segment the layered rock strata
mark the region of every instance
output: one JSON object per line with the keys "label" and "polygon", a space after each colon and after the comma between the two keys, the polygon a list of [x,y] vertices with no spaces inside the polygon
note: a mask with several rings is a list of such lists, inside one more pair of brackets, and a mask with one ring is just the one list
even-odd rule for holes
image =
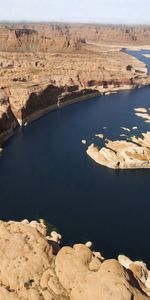
{"label": "layered rock strata", "polygon": [[[27,219],[21,222],[6,222],[0,221],[0,241],[1,245],[0,250],[1,263],[0,270],[0,299],[7,300],[92,300],[94,299],[99,300],[129,300],[133,299],[138,300],[143,300],[150,299],[150,285],[149,283],[150,273],[146,266],[143,262],[134,262],[122,255],[118,257],[118,260],[114,259],[110,259],[106,260],[95,252],[89,249],[90,241],[85,245],[81,244],[77,244],[72,247],[68,246],[60,248],[59,243],[61,236],[54,232],[48,238],[45,225],[34,221],[29,223]],[[59,246],[56,252],[56,245]]]}
{"label": "layered rock strata", "polygon": [[[120,43],[128,45],[150,45],[150,26],[139,26],[111,25],[85,24],[22,24],[24,28],[33,30],[38,32],[42,36],[46,36],[47,38],[51,38],[55,35],[57,37],[63,34],[70,38],[75,39],[79,39],[84,42],[88,40],[90,41],[94,41],[102,43],[113,44]],[[20,28],[20,23],[17,27]],[[17,29],[15,24],[14,29]]]}
{"label": "layered rock strata", "polygon": [[8,95],[6,90],[0,89],[0,142],[2,143],[8,139],[9,137],[13,135],[13,131],[14,129],[17,125],[17,121],[12,112],[9,101]]}
{"label": "layered rock strata", "polygon": [[64,34],[60,31],[55,37],[55,34],[54,34],[50,36],[45,35],[45,33],[41,34],[39,30],[29,28],[25,28],[26,26],[21,27],[21,28],[16,25],[13,29],[13,27],[5,26],[0,26],[0,51],[17,52],[47,52],[56,50],[61,49],[67,49],[67,50],[76,48],[80,47],[77,39],[73,39],[68,37],[64,32]]}
{"label": "layered rock strata", "polygon": [[[32,28],[24,28],[17,27],[11,28],[0,27],[0,44],[3,48],[0,54],[0,90],[5,92],[0,103],[0,111],[6,110],[5,119],[3,112],[0,116],[0,124],[4,124],[0,128],[0,144],[10,134],[12,134],[13,130],[17,123],[22,126],[48,112],[48,111],[60,108],[67,104],[82,100],[99,95],[102,93],[109,93],[121,89],[127,89],[144,86],[150,83],[150,80],[147,74],[147,68],[143,63],[124,53],[111,47],[104,48],[93,45],[87,45],[78,39],[74,39],[62,30],[55,35],[53,34],[47,38],[42,31]],[[66,43],[61,41],[65,39]]]}

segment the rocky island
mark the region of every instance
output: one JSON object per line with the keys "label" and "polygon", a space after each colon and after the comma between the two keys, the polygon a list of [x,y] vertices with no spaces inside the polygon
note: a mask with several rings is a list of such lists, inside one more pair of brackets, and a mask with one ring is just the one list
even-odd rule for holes
{"label": "rocky island", "polygon": [[95,161],[100,164],[108,167],[114,169],[131,169],[150,168],[150,132],[146,132],[148,133],[143,133],[143,138],[139,138],[133,137],[132,136],[131,141],[118,140],[116,141],[108,141],[105,145],[105,147],[102,147],[100,150],[93,144],[90,145],[87,150],[87,154]]}
{"label": "rocky island", "polygon": [[[96,145],[92,144],[89,146],[86,152],[95,162],[104,166],[114,169],[143,169],[150,168],[150,133],[148,130],[146,133],[142,133],[141,137],[132,136],[128,137],[124,134],[119,135],[126,138],[125,140],[117,140],[113,141],[105,139],[106,141],[105,146],[99,149]],[[149,115],[150,110],[145,108],[134,108],[135,115],[144,119],[146,123],[150,123],[150,113]],[[130,129],[125,127],[121,127],[121,129],[127,132],[131,131]],[[104,136],[100,134],[94,136],[96,136],[104,139]],[[135,125],[131,130],[136,130],[139,128]]]}
{"label": "rocky island", "polygon": [[[144,32],[144,27],[131,29],[133,28],[106,27],[66,25],[35,25],[31,24],[21,25],[9,25],[0,25],[0,131],[0,143],[2,144],[8,137],[12,135],[15,127],[25,125],[31,121],[52,110],[60,108],[71,103],[120,89],[130,89],[143,86],[149,84],[150,80],[147,74],[147,68],[145,64],[120,50],[124,45],[139,45],[141,42],[144,46],[146,41],[150,43],[150,28],[146,27]],[[118,38],[123,35],[122,45],[118,46]],[[149,39],[145,38],[149,35]]]}
{"label": "rocky island", "polygon": [[107,259],[103,258],[100,252],[93,251],[91,241],[85,244],[76,244],[72,246],[68,246],[60,247],[60,243],[61,235],[56,233],[55,231],[48,233],[43,221],[42,222],[24,220],[20,222],[11,221],[7,222],[0,221],[0,241],[1,245],[0,250],[1,263],[0,274],[0,299],[7,300],[7,299],[14,300],[83,300],[91,299],[102,300],[129,300],[133,299],[138,300],[143,300],[150,299],[150,272],[145,263],[138,261],[133,261],[123,255],[119,255],[117,259]]}

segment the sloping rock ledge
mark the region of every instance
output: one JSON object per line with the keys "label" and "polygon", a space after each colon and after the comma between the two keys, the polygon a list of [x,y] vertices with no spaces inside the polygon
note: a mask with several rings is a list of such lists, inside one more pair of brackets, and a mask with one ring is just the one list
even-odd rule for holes
{"label": "sloping rock ledge", "polygon": [[0,221],[0,256],[1,260],[0,273],[0,299],[7,300],[72,300],[129,300],[133,299],[138,300],[150,299],[150,273],[146,266],[143,262],[134,262],[125,256],[119,255],[118,260],[114,259],[105,260],[99,253],[90,250],[91,243],[81,244],[77,244],[72,247],[66,247],[60,248],[59,244],[61,236],[55,232],[51,232],[51,236],[47,236],[47,229],[42,220],[39,222],[25,220],[21,222],[10,221],[6,222]]}

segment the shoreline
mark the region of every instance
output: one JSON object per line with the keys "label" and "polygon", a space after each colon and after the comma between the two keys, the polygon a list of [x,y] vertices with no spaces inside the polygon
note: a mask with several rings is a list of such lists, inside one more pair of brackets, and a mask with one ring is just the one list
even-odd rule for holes
{"label": "shoreline", "polygon": [[[10,128],[0,134],[0,145],[3,145],[5,141],[6,141],[13,135],[15,130],[14,129],[18,126],[23,127],[27,126],[30,122],[34,121],[42,117],[50,112],[54,111],[79,102],[98,97],[105,95],[109,95],[115,93],[119,93],[117,92],[131,90],[145,87],[149,85],[150,85],[150,76],[148,75],[149,71],[147,66],[143,61],[144,66],[147,71],[147,73],[145,72],[146,77],[141,78],[141,83],[140,81],[136,83],[132,84],[123,84],[117,87],[113,85],[109,85],[105,88],[102,86],[96,87],[98,86],[94,86],[91,88],[89,88],[90,91],[93,90],[93,92],[88,94],[88,87],[86,90],[87,94],[75,97],[75,95],[71,94],[70,95],[70,99],[58,104],[58,103],[50,105],[47,106],[41,109],[37,110],[31,114],[22,119],[20,119],[15,116]],[[129,50],[135,48],[130,46],[125,50]],[[133,55],[127,53],[129,56],[134,57]],[[77,92],[79,93],[82,92],[82,89]],[[121,48],[122,51],[124,51],[124,48]],[[141,46],[137,49],[137,50],[141,48]],[[146,81],[142,81],[143,78]],[[136,58],[136,59],[140,61],[141,60]],[[144,73],[143,71],[143,75],[144,77]]]}
{"label": "shoreline", "polygon": [[2,133],[0,135],[0,147],[11,137],[14,135],[14,130],[17,128],[18,124],[17,120],[15,118],[14,121],[12,123],[12,127],[8,129]]}
{"label": "shoreline", "polygon": [[[149,84],[137,86],[135,85],[125,85],[117,87],[111,86],[107,88],[99,88],[99,91],[94,93],[81,96],[74,98],[62,103],[61,102],[59,106],[56,104],[52,105],[40,110],[36,111],[32,114],[27,117],[23,120],[18,120],[19,125],[22,126],[27,126],[30,122],[34,121],[50,112],[60,109],[73,104],[76,103],[90,99],[94,97],[97,97],[105,95],[109,95],[114,93],[118,93],[119,91],[123,91],[132,90],[138,88],[146,87],[146,86],[150,85],[150,81]],[[136,48],[137,50],[135,51],[140,51],[142,46],[129,46],[126,50],[132,50]],[[146,69],[147,69],[147,77],[149,73],[149,72],[148,68],[146,64],[144,64]],[[144,47],[148,47],[147,50],[150,50],[150,45],[143,46]],[[127,53],[129,56],[134,57],[133,55]],[[120,51],[124,51],[124,48],[121,48]],[[94,87],[97,89],[98,91],[98,87]],[[138,59],[137,59],[137,60],[141,61]]]}
{"label": "shoreline", "polygon": [[[58,106],[57,104],[51,105],[43,109],[35,111],[34,113],[28,116],[22,120],[20,119],[15,118],[15,119],[12,124],[12,127],[6,131],[1,134],[0,135],[0,146],[3,146],[6,141],[15,134],[15,130],[18,126],[21,127],[25,127],[30,123],[37,120],[42,117],[51,112],[56,111],[54,110],[59,110],[70,105],[84,101],[97,97],[104,96],[112,95],[110,94],[116,93],[116,94],[121,91],[128,91],[133,90],[137,88],[143,88],[149,85],[150,83],[146,85],[134,86],[136,85],[124,85],[119,87],[107,88],[103,89],[105,88],[100,89],[99,92],[97,92],[74,98],[62,103]],[[15,127],[14,125],[15,123]]]}
{"label": "shoreline", "polygon": [[143,45],[139,46],[134,45],[136,46],[132,46],[129,45],[129,46],[125,48],[129,50],[133,51],[131,50],[136,51],[143,51],[146,50],[144,51],[150,50],[150,45],[146,45],[142,46]]}
{"label": "shoreline", "polygon": [[97,92],[98,93],[95,93],[79,97],[74,98],[62,103],[60,103],[59,107],[57,104],[51,105],[43,109],[37,111],[27,117],[23,119],[22,124],[22,125],[21,124],[21,120],[19,120],[19,122],[20,126],[26,126],[33,121],[34,121],[47,114],[50,112],[57,110],[59,110],[63,108],[72,104],[77,103],[82,101],[87,100],[91,98],[101,96],[101,94]]}
{"label": "shoreline", "polygon": [[114,93],[117,93],[121,91],[128,91],[138,88],[146,87],[147,85],[136,86],[134,85],[124,85],[119,87],[115,87],[103,88],[98,91],[100,92],[97,92],[90,94],[85,95],[73,98],[64,102],[60,103],[59,105],[55,104],[51,105],[40,110],[38,110],[33,113],[22,120],[21,119],[17,119],[18,122],[21,127],[26,126],[33,121],[34,121],[42,117],[50,112],[52,112],[56,110],[59,110],[67,106],[84,101],[97,97],[110,95]]}

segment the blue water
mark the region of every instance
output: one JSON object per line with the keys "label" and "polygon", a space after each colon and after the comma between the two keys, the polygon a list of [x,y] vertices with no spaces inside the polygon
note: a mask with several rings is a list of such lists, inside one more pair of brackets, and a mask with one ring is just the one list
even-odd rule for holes
{"label": "blue water", "polygon": [[[135,116],[133,109],[137,107],[150,107],[150,87],[94,98],[84,102],[78,103],[50,113],[44,117],[30,124],[25,129],[17,129],[15,134],[6,144],[3,154],[0,158],[0,219],[34,219],[40,217],[45,219],[59,230],[63,236],[63,244],[93,240],[95,249],[101,250],[105,257],[113,257],[120,253],[124,253],[134,259],[144,259],[150,266],[150,239],[149,235],[150,225],[150,170],[112,170],[96,164],[86,153],[86,147],[93,142],[99,143],[98,139],[93,136],[97,133],[103,133],[109,138],[116,139],[122,132],[120,126],[128,127],[139,126],[140,130],[136,132],[139,136],[141,131],[150,130],[150,124],[146,124],[143,120]],[[139,51],[135,55],[150,65],[150,60],[143,57]],[[87,140],[87,145],[81,143],[82,138]],[[108,129],[103,129],[104,125]]]}
{"label": "blue water", "polygon": [[150,50],[132,51],[134,50],[126,50],[127,53],[135,57],[143,62],[147,65],[148,69],[148,73],[150,74],[150,58],[147,58],[142,55],[145,54],[150,54]]}

